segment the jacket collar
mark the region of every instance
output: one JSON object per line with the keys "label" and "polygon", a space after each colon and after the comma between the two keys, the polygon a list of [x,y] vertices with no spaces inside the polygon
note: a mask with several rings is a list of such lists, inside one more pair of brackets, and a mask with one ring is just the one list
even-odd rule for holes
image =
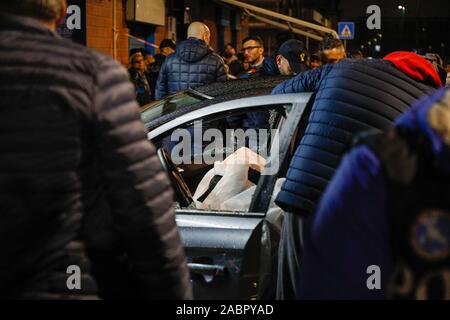
{"label": "jacket collar", "polygon": [[59,35],[55,32],[46,26],[40,23],[35,19],[28,17],[17,15],[2,13],[0,13],[0,30],[4,31],[5,30],[9,30],[22,31],[32,33],[43,34],[59,37]]}

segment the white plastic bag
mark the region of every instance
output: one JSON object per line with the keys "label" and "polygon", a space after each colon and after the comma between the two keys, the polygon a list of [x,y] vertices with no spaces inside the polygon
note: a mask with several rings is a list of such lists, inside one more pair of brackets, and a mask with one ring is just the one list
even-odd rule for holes
{"label": "white plastic bag", "polygon": [[[252,194],[254,194],[247,190],[256,185],[248,180],[248,175],[249,167],[261,173],[265,165],[265,159],[246,147],[242,147],[222,161],[218,161],[214,163],[214,168],[207,172],[199,184],[193,197],[197,208],[211,210],[236,210],[243,211],[248,209],[248,204],[245,210],[245,203],[250,203]],[[217,175],[222,177],[202,203],[198,200],[209,188],[211,180]],[[234,200],[228,201],[232,199],[243,192],[243,194]]]}
{"label": "white plastic bag", "polygon": [[[199,184],[193,197],[197,208],[199,209],[225,211],[248,211],[254,193],[256,189],[256,185],[248,180],[248,173],[249,167],[262,173],[266,160],[248,148],[243,147],[239,149],[234,153],[227,157],[224,161],[215,163],[213,168],[207,172]],[[279,228],[282,222],[283,212],[274,202],[276,197],[280,190],[285,178],[279,178],[276,182],[266,217],[266,219]],[[199,199],[209,189],[210,183],[215,175],[221,176],[219,181],[202,203]]]}

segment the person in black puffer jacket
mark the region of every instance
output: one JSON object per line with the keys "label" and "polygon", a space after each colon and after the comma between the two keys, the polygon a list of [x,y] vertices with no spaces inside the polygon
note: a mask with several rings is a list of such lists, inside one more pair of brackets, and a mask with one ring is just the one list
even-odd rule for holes
{"label": "person in black puffer jacket", "polygon": [[383,59],[363,59],[357,60],[343,59],[335,64],[328,64],[310,71],[304,72],[274,88],[272,94],[300,92],[315,92],[302,121],[300,129],[303,135],[291,163],[281,190],[275,202],[286,211],[280,246],[278,293],[278,298],[294,298],[297,291],[302,238],[307,236],[309,220],[314,211],[322,193],[333,175],[356,133],[368,130],[383,131],[392,126],[394,119],[406,110],[414,100],[429,92],[432,88],[442,86],[441,81],[434,67],[422,57],[410,52],[394,52]]}
{"label": "person in black puffer jacket", "polygon": [[153,146],[147,139],[144,126],[140,118],[132,84],[125,69],[110,57],[71,42],[58,36],[54,31],[66,12],[66,2],[62,0],[1,0],[0,5],[0,175],[0,299],[187,299],[192,297],[189,274],[173,208],[173,192]]}
{"label": "person in black puffer jacket", "polygon": [[156,100],[188,88],[194,88],[198,86],[215,82],[226,81],[226,74],[223,60],[219,55],[215,54],[209,45],[210,37],[210,32],[208,28],[205,24],[198,22],[192,22],[188,29],[188,39],[177,45],[176,53],[167,57],[162,66],[158,77],[155,94]]}

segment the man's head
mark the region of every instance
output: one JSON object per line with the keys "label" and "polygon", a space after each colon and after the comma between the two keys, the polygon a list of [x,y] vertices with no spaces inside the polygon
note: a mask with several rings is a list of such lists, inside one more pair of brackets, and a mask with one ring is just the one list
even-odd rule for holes
{"label": "man's head", "polygon": [[153,56],[148,50],[145,49],[141,50],[141,51],[144,58],[145,62],[147,65],[152,64],[156,61],[155,60]]}
{"label": "man's head", "polygon": [[241,49],[245,57],[246,61],[252,65],[256,65],[260,64],[263,60],[264,58],[263,53],[264,55],[264,48],[263,41],[260,37],[256,36],[254,37],[247,37],[243,39],[242,44],[242,49]]}
{"label": "man's head", "polygon": [[350,54],[353,59],[363,59],[364,57],[361,51],[359,50],[354,50],[350,52]]}
{"label": "man's head", "polygon": [[140,71],[144,71],[146,67],[145,61],[143,56],[141,52],[139,51],[131,55],[130,60],[131,67],[135,69]]}
{"label": "man's head", "polygon": [[241,52],[236,55],[238,59],[241,63],[243,68],[245,69],[243,70],[248,70],[249,68],[249,63],[247,62],[245,57],[243,53]]}
{"label": "man's head", "polygon": [[424,57],[424,58],[432,64],[438,73],[441,79],[441,80],[444,84],[446,83],[447,73],[445,69],[444,68],[444,64],[442,59],[438,54],[430,53],[426,53]]}
{"label": "man's head", "polygon": [[298,40],[291,39],[284,42],[280,47],[276,56],[276,62],[279,70],[282,75],[288,75],[297,74],[307,70],[307,53],[302,42]]}
{"label": "man's head", "polygon": [[162,40],[159,46],[160,52],[162,54],[166,56],[167,56],[175,52],[176,48],[175,42],[171,39],[167,39],[169,38]]}
{"label": "man's head", "polygon": [[199,22],[192,22],[189,26],[187,32],[188,39],[189,38],[196,38],[202,40],[207,44],[209,45],[210,41],[210,36],[211,36],[209,28],[203,23]]}
{"label": "man's head", "polygon": [[24,16],[33,18],[52,29],[55,30],[58,25],[63,22],[66,14],[66,9],[67,7],[66,0],[23,0],[19,1],[15,0],[0,0],[0,12]]}
{"label": "man's head", "polygon": [[450,63],[448,63],[447,65],[446,63],[445,70],[448,74],[449,72],[450,74]]}
{"label": "man's head", "polygon": [[334,38],[330,36],[325,36],[321,44],[321,49],[325,62],[333,64],[346,57],[346,54],[345,49],[342,43],[339,39]]}
{"label": "man's head", "polygon": [[310,68],[313,69],[320,67],[322,65],[321,54],[322,53],[318,52],[311,55],[310,60]]}
{"label": "man's head", "polygon": [[237,55],[236,54],[236,53],[235,49],[231,43],[227,43],[225,47],[225,48],[224,52],[231,56]]}

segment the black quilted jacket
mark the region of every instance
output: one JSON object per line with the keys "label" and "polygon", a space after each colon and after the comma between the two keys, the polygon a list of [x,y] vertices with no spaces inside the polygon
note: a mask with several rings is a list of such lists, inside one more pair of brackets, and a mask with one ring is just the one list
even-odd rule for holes
{"label": "black quilted jacket", "polygon": [[212,51],[210,47],[206,45],[204,41],[194,38],[190,38],[177,45],[176,52],[166,58],[162,66],[158,77],[155,95],[157,100],[166,96],[188,88],[192,88],[214,82],[226,81],[226,76],[223,59]]}
{"label": "black quilted jacket", "polygon": [[350,146],[352,140],[356,133],[367,130],[376,129],[383,131],[392,126],[394,119],[402,113],[419,97],[427,93],[432,88],[413,79],[398,69],[388,61],[374,59],[352,60],[345,59],[334,65],[328,65],[302,73],[293,78],[279,85],[273,90],[273,94],[300,92],[316,92],[309,118],[302,125],[303,136],[290,165],[285,182],[277,198],[277,203],[283,208],[295,213],[305,214],[314,212],[315,207],[321,195],[337,168],[344,153]]}
{"label": "black quilted jacket", "polygon": [[[192,297],[188,271],[174,216],[171,187],[152,146],[147,139],[139,116],[132,85],[125,70],[111,58],[64,40],[32,19],[0,15],[0,294],[0,298],[76,299],[85,298],[142,298],[179,299]],[[70,290],[66,283],[77,284],[69,267],[75,265],[81,269],[81,288]]]}

